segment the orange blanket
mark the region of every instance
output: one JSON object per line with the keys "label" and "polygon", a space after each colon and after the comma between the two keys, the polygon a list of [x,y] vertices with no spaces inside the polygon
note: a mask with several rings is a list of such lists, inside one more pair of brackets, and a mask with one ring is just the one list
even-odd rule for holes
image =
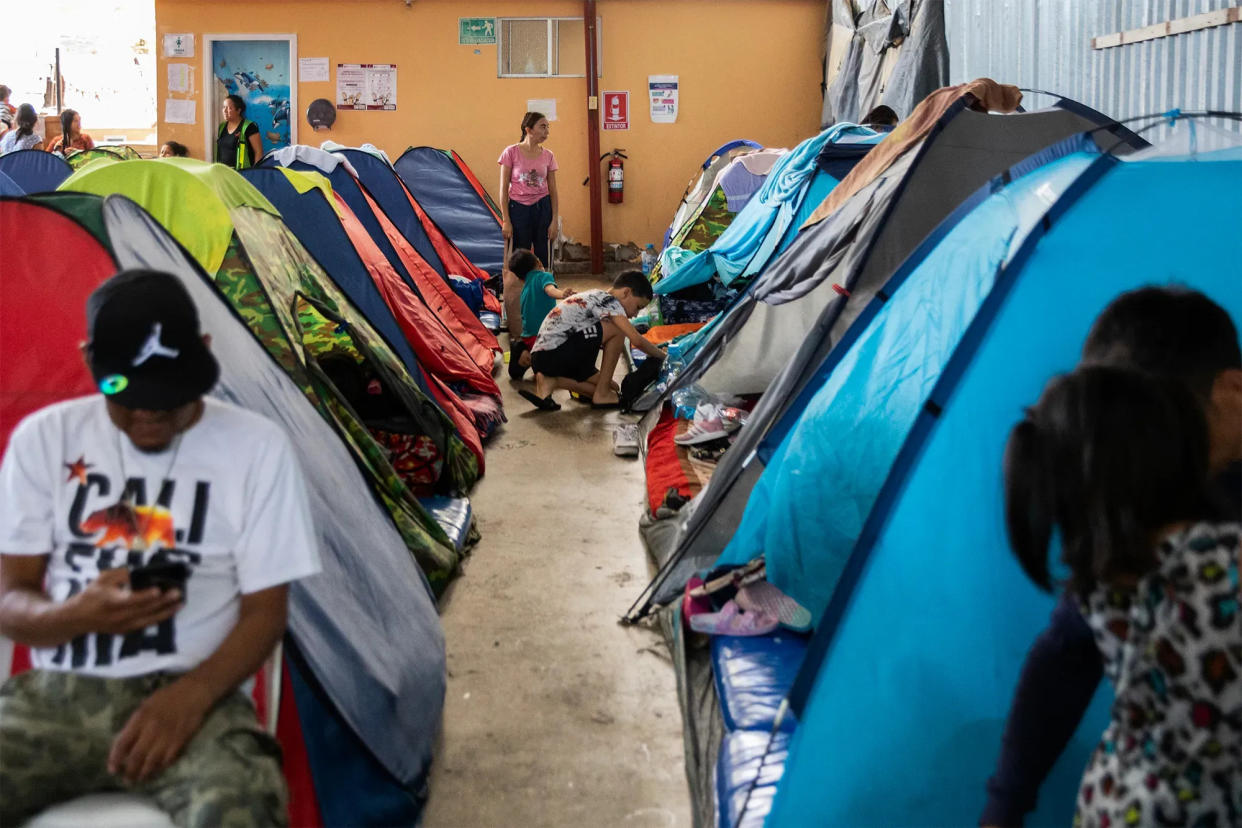
{"label": "orange blanket", "polygon": [[919,143],[955,101],[966,95],[973,95],[977,107],[987,111],[1014,112],[1022,100],[1022,95],[1016,86],[999,84],[991,79],[982,78],[965,84],[941,88],[928,96],[882,141],[871,150],[831,192],[804,224],[804,228],[816,224],[831,214],[847,200],[880,176],[897,158]]}
{"label": "orange blanket", "polygon": [[670,341],[675,338],[698,330],[705,326],[705,322],[655,326],[649,329],[643,336],[653,344],[659,345]]}

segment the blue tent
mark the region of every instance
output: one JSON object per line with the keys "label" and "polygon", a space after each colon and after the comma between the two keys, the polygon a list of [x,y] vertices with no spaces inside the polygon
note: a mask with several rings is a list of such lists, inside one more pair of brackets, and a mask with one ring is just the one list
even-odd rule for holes
{"label": "blue tent", "polygon": [[734,535],[767,456],[758,451],[773,425],[799,413],[824,379],[818,374],[874,296],[883,301],[890,295],[881,290],[901,268],[922,258],[914,252],[965,203],[975,206],[981,190],[996,176],[1028,171],[1079,146],[1062,142],[1084,134],[1095,145],[1129,150],[1147,143],[1101,114],[1065,101],[1048,110],[1010,115],[976,113],[961,101],[950,108],[925,138],[822,222],[801,229],[786,251],[773,261],[742,297],[703,334],[684,367],[662,392],[647,393],[638,406],[652,406],[651,423],[661,401],[693,383],[718,395],[764,392],[746,425],[677,533],[663,533],[673,547],[659,573],[626,615],[633,621],[675,598],[694,571],[711,566]]}
{"label": "blue tent", "polygon": [[498,218],[450,154],[435,147],[410,147],[394,164],[396,172],[427,213],[450,239],[475,265],[493,275],[499,274],[503,266],[504,242]]}
{"label": "blue tent", "polygon": [[356,171],[358,179],[391,221],[425,261],[442,277],[446,277],[446,270],[412,205],[401,180],[393,169],[380,158],[366,151],[357,149],[341,149],[333,152],[347,159]]}
{"label": "blue tent", "polygon": [[327,176],[334,192],[342,197],[401,278],[417,293],[417,287],[385,233],[366,195],[348,166],[336,162],[340,159],[337,155],[313,148],[297,147],[301,152],[296,159],[270,154],[259,163],[259,168],[285,166],[293,170],[316,172]]}
{"label": "blue tent", "polygon": [[71,174],[72,170],[66,161],[58,155],[40,150],[22,150],[0,156],[0,172],[11,178],[24,193],[31,194],[55,191],[64,180]]}
{"label": "blue tent", "polygon": [[[1053,375],[1072,368],[1091,321],[1119,293],[1145,284],[1175,282],[1202,290],[1242,320],[1242,295],[1232,263],[1242,258],[1242,239],[1233,231],[1242,181],[1242,153],[1191,158],[1121,161],[1105,154],[1086,166],[1061,193],[1051,192],[1043,215],[988,286],[972,278],[981,301],[913,421],[851,548],[789,700],[800,723],[768,825],[972,824],[978,817],[1021,659],[1053,603],[1028,582],[1009,552],[1002,525],[1001,456],[1008,430]],[[1081,770],[1102,729],[1110,691],[1103,690],[1045,787],[1040,809],[1027,824],[1068,824]],[[930,312],[899,322],[932,333],[941,320]],[[952,257],[943,257],[938,276],[945,284],[959,278]],[[914,336],[886,345],[910,350]],[[885,358],[881,336],[873,358]],[[1168,210],[1168,204],[1193,205],[1193,209]]]}
{"label": "blue tent", "polygon": [[[778,160],[764,180],[764,184],[710,247],[668,270],[655,287],[657,293],[668,294],[709,281],[714,276],[727,285],[739,278],[753,275],[761,271],[768,261],[793,239],[801,225],[793,221],[813,190],[807,216],[865,153],[885,136],[868,128],[849,124],[836,124],[800,144]],[[819,163],[823,151],[833,148],[825,160],[840,177],[835,176]]]}
{"label": "blue tent", "polygon": [[411,347],[379,290],[346,234],[333,208],[320,190],[313,187],[301,193],[279,168],[261,167],[242,171],[243,176],[263,194],[280,212],[286,223],[333,280],[360,310],[390,346],[425,393],[432,396],[424,375]]}
{"label": "blue tent", "polygon": [[1045,211],[1048,198],[1063,192],[1099,154],[1090,140],[1078,135],[1023,163],[1028,172],[1005,187],[1005,179],[988,185],[958,208],[890,280],[884,291],[891,299],[877,301],[851,330],[849,338],[819,367],[802,394],[770,429],[757,451],[766,466],[752,490],[740,524],[718,562],[740,564],[764,554],[768,579],[819,617],[830,599],[844,563],[915,416],[1005,262]]}
{"label": "blue tent", "polygon": [[0,196],[19,196],[25,194],[22,188],[18,185],[9,176],[0,171]]}

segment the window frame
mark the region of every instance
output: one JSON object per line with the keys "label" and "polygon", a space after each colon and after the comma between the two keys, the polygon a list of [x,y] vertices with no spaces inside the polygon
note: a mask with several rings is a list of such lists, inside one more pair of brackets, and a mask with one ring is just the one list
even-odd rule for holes
{"label": "window frame", "polygon": [[[554,45],[559,47],[559,24],[554,38],[553,31],[553,23],[564,21],[585,22],[585,18],[570,16],[509,16],[496,18],[497,46],[497,79],[544,79],[567,78],[586,78],[585,73],[567,74],[550,72],[552,66],[557,63],[559,68],[559,55],[554,56],[553,51]],[[547,51],[546,62],[549,71],[542,73],[524,73],[504,72],[505,59],[511,52],[501,33],[502,29],[509,30],[503,23],[517,21],[544,21],[547,27],[546,32]],[[602,17],[596,16],[597,55],[599,56],[597,77],[602,77],[603,52],[602,47]]]}

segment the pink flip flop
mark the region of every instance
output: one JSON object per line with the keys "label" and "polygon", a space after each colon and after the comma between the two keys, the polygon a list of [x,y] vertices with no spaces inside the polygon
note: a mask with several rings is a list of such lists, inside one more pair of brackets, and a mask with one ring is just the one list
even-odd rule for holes
{"label": "pink flip flop", "polygon": [[813,619],[810,612],[765,579],[740,586],[735,600],[740,607],[750,612],[760,612],[776,617],[780,625],[797,632],[805,632],[811,630]]}
{"label": "pink flip flop", "polygon": [[776,629],[780,623],[777,617],[761,611],[743,612],[735,601],[731,600],[725,604],[718,613],[699,613],[689,618],[690,628],[697,632],[715,635],[755,636],[767,634]]}
{"label": "pink flip flop", "polygon": [[704,595],[695,596],[691,593],[694,589],[703,585],[703,579],[696,575],[687,581],[682,607],[683,617],[688,625],[693,616],[701,614],[712,614],[713,606],[709,598]]}

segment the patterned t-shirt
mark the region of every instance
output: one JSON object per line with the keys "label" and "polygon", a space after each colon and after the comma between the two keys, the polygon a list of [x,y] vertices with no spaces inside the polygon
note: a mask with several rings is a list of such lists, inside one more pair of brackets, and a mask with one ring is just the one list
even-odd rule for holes
{"label": "patterned t-shirt", "polygon": [[520,144],[513,144],[504,150],[498,160],[497,164],[511,168],[509,198],[523,205],[533,205],[550,193],[547,180],[549,173],[557,170],[558,166],[554,155],[550,150],[543,148],[537,158],[531,159],[524,153]]}
{"label": "patterned t-shirt", "polygon": [[553,350],[566,342],[574,332],[593,336],[603,318],[628,315],[619,300],[607,290],[597,289],[579,293],[561,301],[544,319],[532,352]]}
{"label": "patterned t-shirt", "polygon": [[1201,523],[1168,536],[1157,549],[1157,567],[1130,590],[1100,586],[1088,597],[1083,608],[1116,693],[1110,722],[1084,773],[1077,804],[1076,826],[1166,825],[1237,825],[1242,818],[1242,617],[1239,613],[1239,542],[1242,525],[1235,523]]}

